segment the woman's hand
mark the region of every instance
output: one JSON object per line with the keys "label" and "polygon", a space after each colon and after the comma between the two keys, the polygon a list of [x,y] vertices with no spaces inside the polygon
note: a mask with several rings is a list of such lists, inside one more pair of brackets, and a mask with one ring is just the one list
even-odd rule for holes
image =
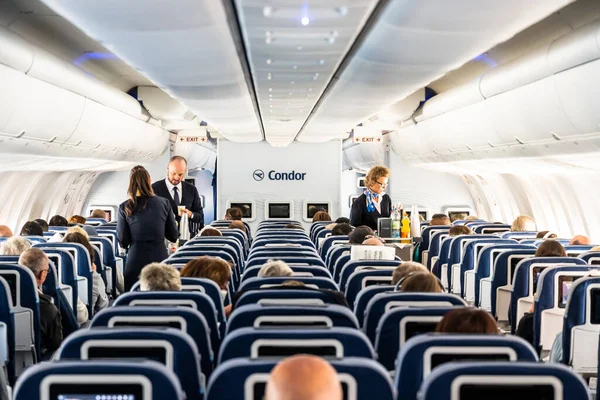
{"label": "woman's hand", "polygon": [[97,267],[94,262],[93,264],[92,262],[92,268],[93,272],[97,272]]}

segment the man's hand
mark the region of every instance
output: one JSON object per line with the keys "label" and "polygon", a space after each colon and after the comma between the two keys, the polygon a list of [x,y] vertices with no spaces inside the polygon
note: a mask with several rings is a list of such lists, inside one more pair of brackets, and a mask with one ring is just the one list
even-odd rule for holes
{"label": "man's hand", "polygon": [[187,214],[187,215],[190,220],[193,216],[193,212],[189,210],[186,209],[182,211]]}

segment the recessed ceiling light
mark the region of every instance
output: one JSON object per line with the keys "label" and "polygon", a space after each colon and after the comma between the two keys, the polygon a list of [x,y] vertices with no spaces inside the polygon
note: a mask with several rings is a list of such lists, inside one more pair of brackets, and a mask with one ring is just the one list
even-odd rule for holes
{"label": "recessed ceiling light", "polygon": [[295,84],[295,81],[292,81],[289,83],[294,84]]}
{"label": "recessed ceiling light", "polygon": [[310,20],[308,16],[304,16],[303,18],[302,16],[301,23],[303,26],[307,26],[310,22]]}
{"label": "recessed ceiling light", "polygon": [[337,11],[340,16],[344,16],[348,14],[348,7],[342,6],[337,8]]}
{"label": "recessed ceiling light", "polygon": [[[270,17],[272,14],[272,7],[269,6],[265,6],[263,9],[263,13],[264,17]],[[338,11],[339,13],[339,8]]]}
{"label": "recessed ceiling light", "polygon": [[269,92],[272,92],[274,90],[271,88],[269,88]]}
{"label": "recessed ceiling light", "polygon": [[297,69],[298,67],[299,66],[295,65],[294,64],[293,69]]}
{"label": "recessed ceiling light", "polygon": [[310,88],[308,90],[309,92],[313,92],[311,91],[314,89]]}
{"label": "recessed ceiling light", "polygon": [[267,44],[271,44],[272,40],[271,37],[266,37],[265,39],[265,43]]}
{"label": "recessed ceiling light", "polygon": [[320,65],[322,65],[326,62],[325,61],[324,59],[320,59],[319,62]]}
{"label": "recessed ceiling light", "polygon": [[268,73],[267,78],[269,80],[273,79],[272,78],[272,74],[270,73]]}
{"label": "recessed ceiling light", "polygon": [[291,92],[289,92],[288,95],[290,96],[294,93]]}
{"label": "recessed ceiling light", "polygon": [[266,59],[266,63],[270,65],[272,62],[272,60],[270,59]]}
{"label": "recessed ceiling light", "polygon": [[303,49],[303,46],[299,45],[298,47],[297,45],[297,50],[300,51]]}

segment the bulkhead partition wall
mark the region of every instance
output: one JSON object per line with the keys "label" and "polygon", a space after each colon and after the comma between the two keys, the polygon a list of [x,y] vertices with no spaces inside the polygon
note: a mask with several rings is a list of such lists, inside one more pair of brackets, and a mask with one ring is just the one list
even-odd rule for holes
{"label": "bulkhead partition wall", "polygon": [[238,143],[222,140],[218,143],[217,174],[217,201],[218,205],[217,217],[222,218],[227,208],[234,205],[241,206],[250,217],[245,219],[254,230],[258,223],[268,218],[269,211],[275,211],[274,218],[286,219],[285,206],[278,207],[272,205],[283,204],[290,204],[290,219],[303,221],[307,228],[312,220],[311,213],[325,208],[334,219],[341,216],[340,200],[341,196],[342,150],[340,140],[318,144],[309,144],[294,142],[286,147],[274,147],[265,142],[255,143]]}

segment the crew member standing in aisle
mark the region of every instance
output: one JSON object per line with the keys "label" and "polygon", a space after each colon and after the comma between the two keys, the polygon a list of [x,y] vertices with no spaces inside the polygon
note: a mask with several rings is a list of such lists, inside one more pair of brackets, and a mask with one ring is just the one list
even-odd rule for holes
{"label": "crew member standing in aisle", "polygon": [[363,194],[357,198],[353,202],[350,214],[351,225],[355,227],[365,225],[377,231],[377,219],[390,217],[392,207],[391,198],[383,192],[387,187],[390,173],[389,169],[383,166],[375,166],[370,169],[365,178],[365,182],[366,188]]}

